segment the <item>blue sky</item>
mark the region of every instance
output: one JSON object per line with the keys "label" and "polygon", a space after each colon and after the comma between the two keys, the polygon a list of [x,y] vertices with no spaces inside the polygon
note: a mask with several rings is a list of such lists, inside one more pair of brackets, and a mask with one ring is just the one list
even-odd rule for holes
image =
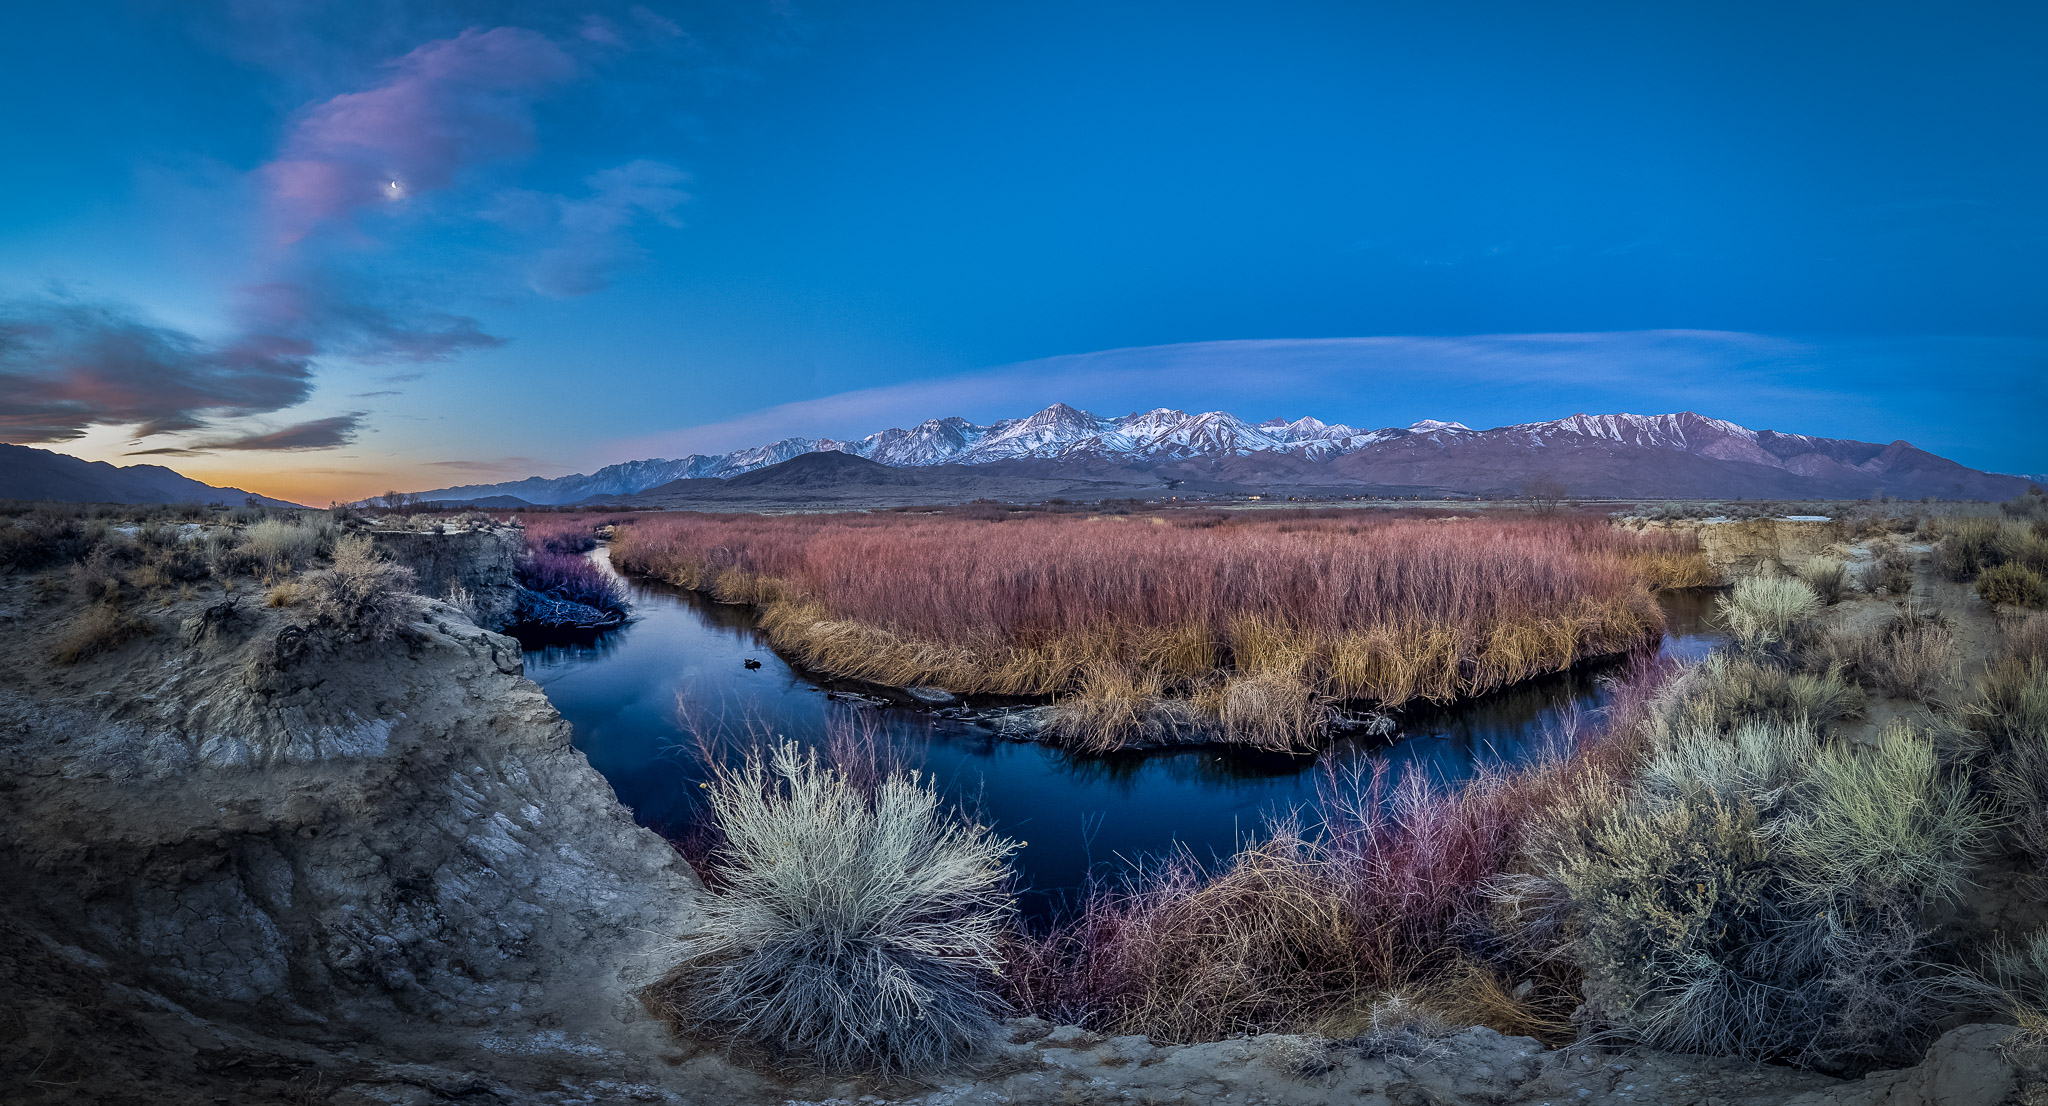
{"label": "blue sky", "polygon": [[1390,426],[1432,416],[1483,426],[1591,411],[1695,409],[1755,426],[1916,444],[1998,471],[2048,471],[2039,419],[2048,381],[2048,8],[2030,4],[926,4],[178,3],[163,0],[22,8],[0,40],[0,102],[12,171],[0,184],[0,437],[125,463],[141,460],[304,500],[588,468],[638,456],[729,448],[794,433],[848,435],[946,413],[990,420],[1061,400],[1110,412],[1164,405]]}

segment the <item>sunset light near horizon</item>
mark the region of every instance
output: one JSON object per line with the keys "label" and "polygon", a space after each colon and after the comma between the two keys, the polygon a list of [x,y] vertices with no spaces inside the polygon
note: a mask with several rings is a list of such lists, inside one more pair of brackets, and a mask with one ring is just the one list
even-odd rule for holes
{"label": "sunset light near horizon", "polygon": [[1110,416],[1159,406],[1381,427],[1439,418],[1481,428],[1593,412],[1698,412],[1753,427],[1916,446],[1995,473],[2048,471],[2037,420],[2048,378],[2048,226],[2037,209],[2048,180],[2048,17],[2038,5],[1679,5],[1285,5],[551,4],[76,4],[13,12],[0,57],[12,158],[0,208],[0,439],[122,465],[145,463],[303,503],[587,471],[626,460],[723,452],[794,436],[851,438],[947,415],[988,423],[1063,402]]}

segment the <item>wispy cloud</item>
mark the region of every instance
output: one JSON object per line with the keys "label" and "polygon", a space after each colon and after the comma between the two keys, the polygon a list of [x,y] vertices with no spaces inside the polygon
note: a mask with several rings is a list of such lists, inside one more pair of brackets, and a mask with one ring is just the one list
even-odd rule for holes
{"label": "wispy cloud", "polygon": [[542,34],[516,27],[499,27],[426,43],[387,64],[391,77],[375,87],[331,97],[300,112],[278,158],[261,168],[273,232],[280,243],[296,243],[322,225],[374,205],[401,204],[423,191],[448,188],[466,166],[530,150],[534,141],[532,106],[541,93],[572,78],[577,68],[569,56]]}
{"label": "wispy cloud", "polygon": [[581,199],[531,193],[508,195],[495,207],[494,216],[509,225],[522,226],[539,239],[551,243],[538,254],[530,269],[530,283],[537,292],[556,297],[581,296],[607,288],[618,271],[643,259],[647,254],[630,233],[636,225],[649,221],[675,229],[683,225],[674,211],[691,198],[683,188],[690,176],[672,165],[650,160],[636,160],[592,175],[586,182],[590,191]]}
{"label": "wispy cloud", "polygon": [[335,448],[352,442],[361,427],[364,412],[352,412],[347,414],[306,421],[281,428],[195,443],[191,448],[198,451],[302,451]]}
{"label": "wispy cloud", "polygon": [[424,462],[422,466],[461,472],[488,473],[529,472],[536,463],[530,458],[521,456],[500,458],[493,460],[479,460],[461,459]]}

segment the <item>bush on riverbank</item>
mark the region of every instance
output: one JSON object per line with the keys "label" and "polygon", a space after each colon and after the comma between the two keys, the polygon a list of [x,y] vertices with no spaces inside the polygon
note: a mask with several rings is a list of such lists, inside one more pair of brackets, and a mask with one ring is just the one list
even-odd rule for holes
{"label": "bush on riverbank", "polygon": [[684,940],[682,962],[648,993],[653,1007],[685,1032],[735,1037],[779,1055],[803,1058],[828,1070],[922,1070],[971,1052],[994,1033],[1001,942],[1011,915],[1006,861],[1015,844],[943,811],[938,793],[916,775],[893,771],[868,784],[787,743],[715,773],[709,796],[719,844],[705,863],[716,872],[697,932]]}
{"label": "bush on riverbank", "polygon": [[1269,748],[1311,748],[1324,734],[1333,701],[1450,701],[1652,641],[1662,627],[1644,564],[1688,563],[1698,555],[1689,535],[1632,534],[1586,519],[1385,519],[1362,512],[1298,512],[1279,517],[1163,512],[1154,516],[671,516],[634,520],[613,542],[615,563],[727,601],[760,605],[762,625],[778,646],[817,670],[898,686],[929,685],[956,692],[1054,696],[1059,736],[1085,748],[1111,748],[1198,728],[1211,736]]}

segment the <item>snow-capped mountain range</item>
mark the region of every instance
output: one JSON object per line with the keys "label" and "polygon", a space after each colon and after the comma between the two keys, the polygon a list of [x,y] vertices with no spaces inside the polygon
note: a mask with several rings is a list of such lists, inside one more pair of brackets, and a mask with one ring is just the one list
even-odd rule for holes
{"label": "snow-capped mountain range", "polygon": [[1899,442],[1887,445],[1756,430],[1694,413],[1587,415],[1477,430],[1456,422],[1425,420],[1406,427],[1366,430],[1309,417],[1251,423],[1222,411],[1194,413],[1165,408],[1106,418],[1060,402],[1026,417],[982,425],[957,417],[930,419],[907,429],[893,428],[853,440],[793,438],[722,454],[632,461],[577,475],[445,488],[419,493],[426,500],[464,501],[505,495],[540,505],[570,504],[594,497],[628,496],[678,480],[727,479],[811,453],[836,451],[902,469],[1028,461],[1085,462],[1090,466],[1185,472],[1204,463],[1220,473],[1232,458],[1265,458],[1262,476],[1283,471],[1295,483],[1392,483],[1455,487],[1470,481],[1443,477],[1442,470],[1521,468],[1524,476],[1543,475],[1547,459],[1566,470],[1585,469],[1589,453],[1608,460],[1642,453],[1773,470],[1788,478],[1808,478],[1832,485],[1867,483],[1893,470],[1908,453],[1912,472],[1924,475],[1929,462],[1980,478],[2020,480],[1977,473]]}

